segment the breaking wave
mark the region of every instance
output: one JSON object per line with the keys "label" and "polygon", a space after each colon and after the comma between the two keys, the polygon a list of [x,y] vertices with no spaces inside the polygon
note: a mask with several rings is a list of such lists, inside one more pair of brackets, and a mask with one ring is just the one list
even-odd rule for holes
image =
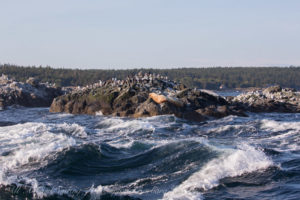
{"label": "breaking wave", "polygon": [[224,199],[228,198],[251,199],[269,199],[272,195],[282,199],[292,199],[300,193],[295,185],[299,185],[300,179],[299,157],[300,149],[300,140],[298,136],[300,131],[300,114],[252,114],[247,118],[229,116],[222,119],[209,121],[202,123],[189,122],[172,116],[162,116],[139,119],[120,118],[116,117],[58,114],[49,113],[47,108],[32,109],[24,108],[11,108],[0,113],[0,199],[123,199]]}

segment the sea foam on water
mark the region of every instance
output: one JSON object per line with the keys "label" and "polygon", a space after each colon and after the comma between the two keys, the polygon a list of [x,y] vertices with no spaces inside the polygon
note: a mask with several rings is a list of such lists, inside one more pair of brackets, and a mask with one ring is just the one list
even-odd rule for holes
{"label": "sea foam on water", "polygon": [[202,197],[202,195],[199,190],[203,191],[211,189],[219,184],[220,179],[227,177],[239,176],[245,173],[255,172],[256,170],[265,169],[274,163],[262,152],[246,144],[241,144],[237,150],[228,150],[229,152],[225,151],[223,155],[209,162],[201,169],[197,172],[192,175],[186,180],[178,186],[171,191],[165,194],[164,195],[163,199],[198,199]]}
{"label": "sea foam on water", "polygon": [[[0,121],[9,123],[0,128],[0,198],[6,198],[2,192],[9,191],[4,188],[15,187],[24,189],[27,193],[8,192],[8,196],[32,198],[59,198],[64,195],[73,199],[83,198],[98,199],[104,197],[122,197],[148,199],[204,199],[209,195],[209,199],[238,198],[249,198],[253,195],[268,199],[272,195],[283,199],[287,199],[299,194],[298,190],[289,185],[297,185],[300,140],[298,136],[300,128],[298,114],[265,114],[251,114],[248,118],[234,117],[230,116],[219,120],[211,120],[204,123],[193,123],[171,116],[161,116],[139,119],[122,118],[118,117],[56,114],[49,113],[46,108],[10,108],[1,112]],[[235,190],[242,190],[247,191],[251,186],[251,192],[242,194]],[[230,187],[217,187],[223,184],[224,178]],[[234,180],[238,176],[239,184]],[[255,180],[248,178],[255,176]]]}

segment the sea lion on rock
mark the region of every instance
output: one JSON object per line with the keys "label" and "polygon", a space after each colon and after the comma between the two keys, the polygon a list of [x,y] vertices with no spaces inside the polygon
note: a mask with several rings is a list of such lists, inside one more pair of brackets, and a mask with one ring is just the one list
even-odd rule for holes
{"label": "sea lion on rock", "polygon": [[175,105],[179,107],[183,107],[184,105],[184,103],[178,99],[177,98],[163,95],[159,95],[154,93],[150,93],[149,96],[149,97],[154,100],[153,101],[159,104],[163,103],[168,102]]}
{"label": "sea lion on rock", "polygon": [[159,95],[154,93],[150,93],[149,96],[152,100],[153,98],[153,101],[159,104],[167,102],[167,97],[163,95]]}

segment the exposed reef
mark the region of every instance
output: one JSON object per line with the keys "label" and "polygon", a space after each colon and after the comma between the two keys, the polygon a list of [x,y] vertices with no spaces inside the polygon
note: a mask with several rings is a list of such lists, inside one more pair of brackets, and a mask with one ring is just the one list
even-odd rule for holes
{"label": "exposed reef", "polygon": [[168,78],[153,74],[140,74],[130,77],[125,80],[120,80],[114,79],[107,81],[102,81],[92,86],[88,86],[81,90],[77,91],[55,98],[50,108],[50,112],[65,112],[75,114],[95,114],[134,117],[145,117],[161,115],[172,114],[180,118],[196,121],[202,121],[211,118],[219,118],[231,115],[238,115],[245,116],[242,110],[239,110],[232,106],[222,97],[209,91],[203,90],[186,88],[183,84],[178,83],[168,80]]}

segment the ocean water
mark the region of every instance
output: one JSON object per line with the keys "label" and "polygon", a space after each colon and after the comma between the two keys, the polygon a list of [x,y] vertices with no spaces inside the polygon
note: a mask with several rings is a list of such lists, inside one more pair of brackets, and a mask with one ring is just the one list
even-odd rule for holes
{"label": "ocean water", "polygon": [[218,94],[219,94],[219,95],[224,97],[231,96],[237,96],[243,93],[245,93],[245,91],[233,90],[215,90],[217,91],[213,91]]}
{"label": "ocean water", "polygon": [[283,199],[287,200],[300,199],[300,114],[289,114],[267,113],[253,114],[249,113],[249,117],[241,117],[231,116],[221,119],[198,123],[189,122],[172,116],[161,116],[139,119],[122,118],[103,116],[76,115],[56,113],[49,113],[47,108],[23,108],[19,107],[6,110],[0,112],[0,199],[109,199],[221,199]]}

